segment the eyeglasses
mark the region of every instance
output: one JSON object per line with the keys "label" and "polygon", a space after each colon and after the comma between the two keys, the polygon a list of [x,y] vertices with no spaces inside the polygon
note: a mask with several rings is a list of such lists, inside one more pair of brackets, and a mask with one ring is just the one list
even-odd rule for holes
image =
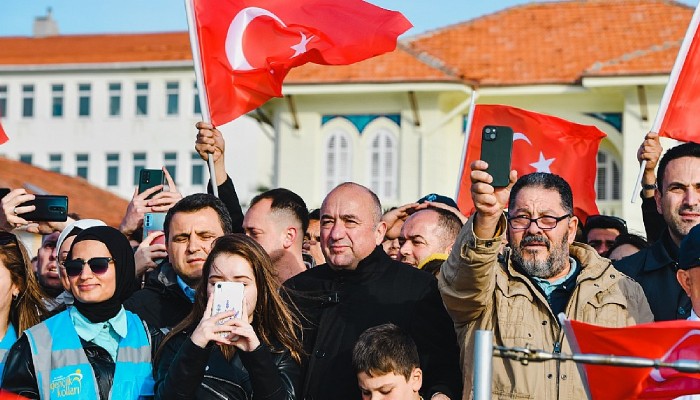
{"label": "eyeglasses", "polygon": [[88,260],[84,260],[79,258],[65,261],[63,265],[66,270],[66,274],[70,277],[74,277],[78,276],[82,273],[85,263],[89,266],[93,273],[97,275],[101,275],[105,273],[109,267],[109,263],[113,261],[113,257],[94,257]]}
{"label": "eyeglasses", "polygon": [[559,217],[547,216],[543,216],[536,218],[531,218],[524,216],[516,216],[508,217],[508,222],[510,226],[513,230],[524,230],[528,229],[533,222],[542,230],[551,230],[555,228],[559,222],[567,218],[571,217],[571,214],[567,214]]}

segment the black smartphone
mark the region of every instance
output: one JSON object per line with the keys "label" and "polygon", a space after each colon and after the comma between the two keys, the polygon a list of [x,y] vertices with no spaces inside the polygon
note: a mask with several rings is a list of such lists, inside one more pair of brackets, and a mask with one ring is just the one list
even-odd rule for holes
{"label": "black smartphone", "polygon": [[488,125],[483,127],[482,131],[481,154],[480,159],[488,163],[488,167],[487,171],[493,178],[492,187],[504,187],[508,186],[511,167],[511,163],[513,139],[513,128],[506,126],[492,126]]}
{"label": "black smartphone", "polygon": [[28,221],[49,221],[64,222],[67,220],[68,210],[68,197],[63,195],[35,195],[35,199],[22,204],[19,206],[27,206],[34,205],[36,210],[26,213],[20,214],[19,216]]}
{"label": "black smartphone", "polygon": [[0,199],[4,198],[6,195],[10,193],[11,189],[9,188],[0,188]]}
{"label": "black smartphone", "polygon": [[[150,188],[154,187],[158,185],[163,185],[165,177],[163,171],[160,169],[141,169],[140,174],[139,185],[138,192],[141,193]],[[152,198],[156,194],[162,191],[161,190],[148,196],[147,199]]]}

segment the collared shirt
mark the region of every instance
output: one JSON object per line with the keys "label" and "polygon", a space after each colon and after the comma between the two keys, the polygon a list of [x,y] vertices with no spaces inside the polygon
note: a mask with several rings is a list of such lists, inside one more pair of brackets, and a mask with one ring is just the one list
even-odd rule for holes
{"label": "collared shirt", "polygon": [[178,285],[183,291],[184,293],[190,301],[190,302],[194,303],[195,298],[196,290],[192,288],[188,285],[178,276],[176,276],[176,278]]}
{"label": "collared shirt", "polygon": [[104,322],[94,323],[89,320],[85,317],[74,307],[69,307],[69,314],[77,333],[79,337],[86,341],[94,343],[108,351],[116,363],[118,346],[120,340],[126,337],[128,328],[126,313],[123,306],[116,316]]}
{"label": "collared shirt", "polygon": [[577,269],[577,263],[575,259],[569,256],[570,265],[570,269],[569,273],[565,276],[553,282],[549,282],[548,280],[536,277],[531,277],[539,286],[543,291],[547,298],[549,297],[553,291],[573,276]]}

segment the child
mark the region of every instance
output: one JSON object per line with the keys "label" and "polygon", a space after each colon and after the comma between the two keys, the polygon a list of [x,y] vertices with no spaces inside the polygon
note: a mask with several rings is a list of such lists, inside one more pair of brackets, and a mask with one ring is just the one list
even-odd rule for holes
{"label": "child", "polygon": [[397,326],[389,323],[370,328],[361,334],[354,347],[352,359],[353,365],[358,377],[358,382],[362,395],[362,400],[375,399],[398,400],[418,400],[422,399],[419,393],[422,383],[422,371],[419,366],[419,358],[416,346],[412,338]]}

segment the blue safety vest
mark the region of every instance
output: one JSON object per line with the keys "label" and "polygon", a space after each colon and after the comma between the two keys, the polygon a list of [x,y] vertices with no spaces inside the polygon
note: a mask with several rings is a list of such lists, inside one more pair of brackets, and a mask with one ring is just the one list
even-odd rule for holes
{"label": "blue safety vest", "polygon": [[2,381],[2,376],[4,369],[6,359],[8,354],[11,347],[17,340],[17,336],[13,325],[9,322],[6,333],[4,337],[0,343],[0,384]]}
{"label": "blue safety vest", "polygon": [[[68,309],[25,331],[30,344],[40,397],[44,399],[99,399],[99,391],[93,370],[85,353],[68,311]],[[146,396],[153,396],[154,382],[152,377],[151,350],[148,334],[139,317],[127,310],[127,336],[119,341],[114,379],[109,399],[136,399]]]}

